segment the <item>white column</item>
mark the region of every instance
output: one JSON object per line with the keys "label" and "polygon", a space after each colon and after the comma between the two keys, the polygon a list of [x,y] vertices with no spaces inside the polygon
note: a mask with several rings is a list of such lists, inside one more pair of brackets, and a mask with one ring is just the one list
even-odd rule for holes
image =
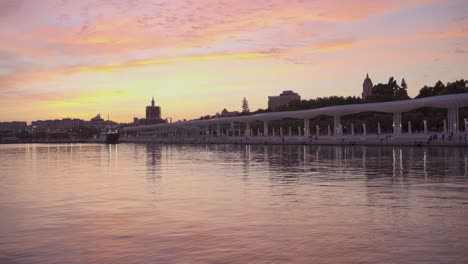
{"label": "white column", "polygon": [[257,136],[260,136],[260,128],[257,128]]}
{"label": "white column", "polygon": [[308,119],[304,119],[304,135],[308,137],[310,134],[310,120]]}
{"label": "white column", "polygon": [[428,134],[428,132],[427,121],[425,120],[423,120],[424,130],[424,134]]}
{"label": "white column", "polygon": [[283,137],[283,129],[284,128],[280,127],[280,136]]}
{"label": "white column", "polygon": [[447,133],[447,122],[445,118],[443,121],[443,125],[444,133]]}
{"label": "white column", "polygon": [[268,122],[266,119],[264,122],[264,129],[263,134],[264,136],[268,136],[268,128],[269,130],[268,126]]}
{"label": "white column", "polygon": [[217,133],[216,131],[217,134],[217,137],[220,137],[221,135],[221,130],[219,122],[217,125],[216,123],[216,127],[217,131],[216,129]]}
{"label": "white column", "polygon": [[318,138],[320,131],[319,133],[320,129],[318,125],[316,125],[316,126],[316,135]]}
{"label": "white column", "polygon": [[452,107],[448,109],[448,132],[458,133],[458,108],[456,107]]}
{"label": "white column", "polygon": [[464,132],[467,133],[468,131],[468,123],[467,119],[464,119]]}
{"label": "white column", "polygon": [[378,135],[381,135],[381,125],[379,121],[378,123],[377,126],[378,124],[377,130],[378,128]]}
{"label": "white column", "polygon": [[408,121],[408,134],[412,135],[410,134],[412,134],[412,130],[411,121]]}
{"label": "white column", "polygon": [[272,135],[273,137],[276,136],[275,132],[275,128],[272,128]]}
{"label": "white column", "polygon": [[401,133],[401,112],[394,112],[393,115],[393,133],[397,135]]}
{"label": "white column", "polygon": [[340,121],[340,116],[334,116],[334,135],[341,135],[342,133],[342,129]]}
{"label": "white column", "polygon": [[355,124],[351,123],[351,134],[353,137],[355,133],[354,129],[354,125]]}
{"label": "white column", "polygon": [[448,120],[447,128],[447,132],[452,132],[452,125],[453,125],[452,123],[453,119],[452,114],[453,116],[452,109],[453,108],[448,108],[447,111],[447,122]]}
{"label": "white column", "polygon": [[[235,136],[235,128],[234,130],[235,126],[234,122],[231,122],[230,127],[230,131],[231,129],[232,135],[230,136]],[[229,135],[229,130],[228,132],[228,137]]]}
{"label": "white column", "polygon": [[292,129],[289,125],[288,130],[288,134],[290,138],[292,135]]}
{"label": "white column", "polygon": [[298,128],[298,136],[301,136],[301,129],[299,125]]}
{"label": "white column", "polygon": [[364,123],[362,124],[363,128],[363,135],[367,135],[366,126],[366,124]]}
{"label": "white column", "polygon": [[251,132],[250,123],[246,123],[245,137],[246,136],[251,136],[250,130]]}
{"label": "white column", "polygon": [[329,124],[328,127],[328,136],[331,136],[331,128]]}

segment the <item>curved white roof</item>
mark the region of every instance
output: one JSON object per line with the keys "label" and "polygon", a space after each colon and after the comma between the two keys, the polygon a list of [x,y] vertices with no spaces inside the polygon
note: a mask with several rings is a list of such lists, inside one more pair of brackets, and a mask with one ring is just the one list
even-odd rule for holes
{"label": "curved white roof", "polygon": [[327,107],[295,111],[273,112],[262,113],[253,115],[226,117],[222,117],[204,120],[199,120],[183,121],[170,124],[166,123],[162,124],[137,126],[124,128],[125,131],[152,129],[173,126],[179,127],[184,126],[200,126],[229,123],[233,122],[244,123],[259,121],[280,120],[288,118],[297,119],[312,119],[321,115],[330,116],[341,116],[364,112],[382,112],[386,113],[401,112],[407,112],[416,109],[426,107],[446,108],[453,107],[463,107],[468,106],[468,93],[462,94],[454,94],[441,96],[437,96],[415,99],[376,103],[370,103],[332,106]]}

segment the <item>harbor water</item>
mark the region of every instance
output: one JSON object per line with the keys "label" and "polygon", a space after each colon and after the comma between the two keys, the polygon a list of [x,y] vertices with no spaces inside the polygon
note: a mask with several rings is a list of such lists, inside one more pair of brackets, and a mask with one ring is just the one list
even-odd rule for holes
{"label": "harbor water", "polygon": [[270,263],[468,263],[468,149],[436,147],[427,148],[395,147],[333,146],[195,145],[126,144],[115,145],[95,144],[20,144],[0,145],[0,263]]}

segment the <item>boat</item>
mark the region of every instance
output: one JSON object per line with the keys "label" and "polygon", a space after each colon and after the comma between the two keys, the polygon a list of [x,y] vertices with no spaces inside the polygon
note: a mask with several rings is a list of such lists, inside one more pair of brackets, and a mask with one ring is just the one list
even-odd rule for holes
{"label": "boat", "polygon": [[116,131],[110,131],[103,134],[105,137],[105,143],[108,144],[117,144],[119,140],[120,134]]}
{"label": "boat", "polygon": [[118,131],[117,130],[113,130],[110,124],[109,123],[109,113],[107,121],[108,123],[105,129],[105,132],[104,132],[100,135],[103,136],[106,144],[117,144],[120,136]]}

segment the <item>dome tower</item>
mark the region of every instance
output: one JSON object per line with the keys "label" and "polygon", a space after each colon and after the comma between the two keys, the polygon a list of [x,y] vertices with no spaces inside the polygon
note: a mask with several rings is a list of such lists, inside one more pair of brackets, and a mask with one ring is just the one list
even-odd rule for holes
{"label": "dome tower", "polygon": [[363,87],[362,98],[363,100],[372,95],[372,92],[373,84],[368,74],[367,75],[363,83]]}

